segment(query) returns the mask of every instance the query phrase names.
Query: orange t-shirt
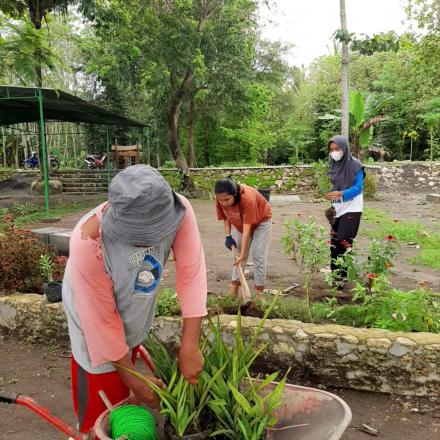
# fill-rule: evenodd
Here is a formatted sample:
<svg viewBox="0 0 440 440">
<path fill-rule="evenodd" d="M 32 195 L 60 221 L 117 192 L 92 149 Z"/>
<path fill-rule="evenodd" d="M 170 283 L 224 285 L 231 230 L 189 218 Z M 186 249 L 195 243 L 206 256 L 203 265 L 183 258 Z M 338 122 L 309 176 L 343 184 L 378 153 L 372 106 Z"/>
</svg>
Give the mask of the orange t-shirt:
<svg viewBox="0 0 440 440">
<path fill-rule="evenodd" d="M 239 203 L 229 207 L 222 207 L 218 201 L 216 202 L 217 220 L 228 220 L 239 232 L 243 233 L 243 224 L 252 224 L 251 231 L 252 233 L 260 223 L 270 220 L 272 216 L 272 211 L 270 203 L 263 197 L 257 189 L 244 184 L 240 184 L 240 198 Z"/>
</svg>

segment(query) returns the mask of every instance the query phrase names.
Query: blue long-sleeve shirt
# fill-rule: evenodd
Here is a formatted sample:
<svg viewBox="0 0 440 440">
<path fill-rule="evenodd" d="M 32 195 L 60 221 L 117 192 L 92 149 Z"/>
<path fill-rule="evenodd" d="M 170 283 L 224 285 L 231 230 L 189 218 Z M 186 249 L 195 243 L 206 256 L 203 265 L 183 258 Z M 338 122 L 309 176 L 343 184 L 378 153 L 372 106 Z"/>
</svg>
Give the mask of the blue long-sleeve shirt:
<svg viewBox="0 0 440 440">
<path fill-rule="evenodd" d="M 362 169 L 358 171 L 358 172 L 355 176 L 355 180 L 353 186 L 349 188 L 342 191 L 343 197 L 343 202 L 345 202 L 351 200 L 358 195 L 362 193 L 363 189 L 363 185 L 364 175 L 363 169 Z"/>
</svg>

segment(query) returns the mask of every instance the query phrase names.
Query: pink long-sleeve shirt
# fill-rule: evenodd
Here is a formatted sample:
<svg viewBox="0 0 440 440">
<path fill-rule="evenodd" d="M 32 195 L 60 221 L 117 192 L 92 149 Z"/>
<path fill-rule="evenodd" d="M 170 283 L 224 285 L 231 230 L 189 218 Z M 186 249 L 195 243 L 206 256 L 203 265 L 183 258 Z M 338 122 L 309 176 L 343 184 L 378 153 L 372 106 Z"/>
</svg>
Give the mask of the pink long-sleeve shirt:
<svg viewBox="0 0 440 440">
<path fill-rule="evenodd" d="M 84 216 L 75 227 L 70 238 L 70 255 L 63 284 L 63 300 L 67 317 L 74 359 L 88 372 L 97 373 L 109 371 L 113 369 L 109 361 L 116 361 L 128 353 L 130 349 L 143 341 L 151 327 L 154 315 L 156 293 L 163 267 L 172 248 L 176 267 L 176 289 L 183 318 L 200 317 L 207 315 L 206 302 L 207 286 L 204 254 L 196 220 L 192 207 L 186 198 L 180 197 L 186 209 L 184 218 L 176 234 L 165 238 L 160 242 L 144 248 L 135 247 L 112 242 L 101 235 L 100 220 L 107 203 L 102 204 Z M 144 291 L 139 292 L 136 288 L 138 282 L 146 283 Z"/>
</svg>

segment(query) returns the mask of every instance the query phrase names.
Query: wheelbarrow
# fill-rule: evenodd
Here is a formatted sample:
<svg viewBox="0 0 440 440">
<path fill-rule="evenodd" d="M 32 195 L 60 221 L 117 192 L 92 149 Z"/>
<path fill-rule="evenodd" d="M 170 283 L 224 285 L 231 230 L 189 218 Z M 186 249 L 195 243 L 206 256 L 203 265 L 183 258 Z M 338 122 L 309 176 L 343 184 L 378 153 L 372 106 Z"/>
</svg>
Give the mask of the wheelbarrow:
<svg viewBox="0 0 440 440">
<path fill-rule="evenodd" d="M 331 393 L 317 389 L 289 384 L 286 384 L 282 395 L 283 403 L 274 414 L 278 421 L 275 426 L 267 430 L 267 440 L 337 440 L 341 438 L 351 420 L 351 411 L 347 404 L 337 396 Z M 110 412 L 107 410 L 99 416 L 94 426 L 95 435 L 101 440 L 111 440 L 108 417 Z M 273 383 L 273 387 L 277 384 Z"/>
<path fill-rule="evenodd" d="M 277 424 L 267 430 L 267 440 L 339 440 L 351 421 L 351 411 L 347 404 L 336 395 L 322 390 L 290 384 L 286 384 L 282 396 L 282 403 L 275 413 Z M 62 432 L 71 440 L 82 440 L 81 435 L 74 430 L 68 423 L 54 415 L 47 409 L 38 404 L 34 399 L 26 396 L 0 393 L 0 403 L 23 405 L 51 424 L 57 429 Z M 97 419 L 93 430 L 96 437 L 101 440 L 111 440 L 108 417 L 110 410 L 106 410 Z M 150 369 L 152 362 L 143 346 L 138 354 Z M 123 405 L 124 401 L 114 406 Z M 277 385 L 273 382 L 272 386 Z"/>
</svg>

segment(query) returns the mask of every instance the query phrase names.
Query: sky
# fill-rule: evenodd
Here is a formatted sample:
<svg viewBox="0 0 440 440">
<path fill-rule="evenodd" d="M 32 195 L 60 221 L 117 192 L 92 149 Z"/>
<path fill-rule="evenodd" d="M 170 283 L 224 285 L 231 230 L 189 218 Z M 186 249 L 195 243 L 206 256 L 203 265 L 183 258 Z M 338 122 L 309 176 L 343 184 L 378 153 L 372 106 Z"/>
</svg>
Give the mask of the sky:
<svg viewBox="0 0 440 440">
<path fill-rule="evenodd" d="M 261 22 L 264 26 L 263 36 L 269 40 L 280 41 L 295 45 L 286 58 L 291 65 L 306 66 L 314 59 L 322 55 L 329 54 L 332 47 L 331 37 L 335 30 L 340 27 L 339 0 L 273 0 L 275 7 L 269 10 L 265 9 L 261 12 Z M 348 31 L 358 34 L 372 35 L 376 33 L 393 30 L 399 34 L 407 29 L 408 25 L 403 23 L 406 17 L 404 9 L 406 0 L 346 0 L 347 22 Z"/>
</svg>

